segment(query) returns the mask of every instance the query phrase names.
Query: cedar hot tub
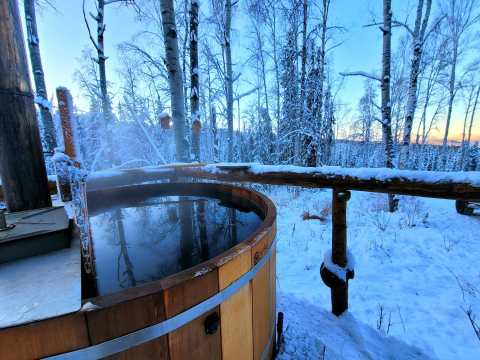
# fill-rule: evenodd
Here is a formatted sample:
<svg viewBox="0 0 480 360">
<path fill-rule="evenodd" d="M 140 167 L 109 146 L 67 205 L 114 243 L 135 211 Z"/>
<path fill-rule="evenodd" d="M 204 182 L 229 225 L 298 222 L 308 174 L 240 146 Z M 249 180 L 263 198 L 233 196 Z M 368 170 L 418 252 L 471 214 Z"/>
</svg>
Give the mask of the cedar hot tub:
<svg viewBox="0 0 480 360">
<path fill-rule="evenodd" d="M 245 359 L 260 360 L 272 358 L 275 342 L 275 283 L 276 279 L 275 260 L 276 211 L 272 201 L 258 192 L 228 185 L 212 183 L 165 183 L 159 184 L 134 185 L 88 192 L 88 205 L 95 261 L 95 277 L 84 276 L 82 281 L 83 309 L 78 312 L 0 330 L 0 359 L 26 359 L 47 357 L 57 355 L 61 358 L 89 359 L 110 356 L 121 359 Z"/>
</svg>

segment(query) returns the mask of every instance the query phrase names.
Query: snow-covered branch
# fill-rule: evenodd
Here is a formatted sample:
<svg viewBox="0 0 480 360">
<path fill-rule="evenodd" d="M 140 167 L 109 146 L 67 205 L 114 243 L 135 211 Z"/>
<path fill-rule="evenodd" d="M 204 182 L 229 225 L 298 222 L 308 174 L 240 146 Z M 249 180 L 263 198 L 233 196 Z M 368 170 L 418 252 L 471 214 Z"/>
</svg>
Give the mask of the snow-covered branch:
<svg viewBox="0 0 480 360">
<path fill-rule="evenodd" d="M 359 76 L 367 78 L 381 82 L 382 81 L 380 77 L 376 75 L 361 71 L 356 71 L 352 72 L 341 72 L 340 75 L 345 77 L 350 76 Z"/>
</svg>

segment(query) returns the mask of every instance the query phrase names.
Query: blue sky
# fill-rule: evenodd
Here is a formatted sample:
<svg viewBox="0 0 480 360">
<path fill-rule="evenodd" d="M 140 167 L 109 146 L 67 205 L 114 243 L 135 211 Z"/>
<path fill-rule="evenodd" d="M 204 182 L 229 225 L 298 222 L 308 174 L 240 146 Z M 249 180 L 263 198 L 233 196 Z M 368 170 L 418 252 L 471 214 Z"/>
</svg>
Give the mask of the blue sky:
<svg viewBox="0 0 480 360">
<path fill-rule="evenodd" d="M 62 0 L 56 2 L 56 10 L 47 7 L 39 11 L 38 22 L 41 50 L 49 95 L 53 94 L 56 86 L 65 86 L 70 88 L 77 104 L 80 108 L 87 109 L 86 101 L 81 99 L 77 85 L 73 79 L 73 74 L 79 66 L 78 60 L 84 47 L 91 46 L 82 16 L 82 0 Z M 373 17 L 381 19 L 381 0 L 333 0 L 330 24 L 343 26 L 349 30 L 337 38 L 344 43 L 334 51 L 334 64 L 335 72 L 361 70 L 372 72 L 380 72 L 381 56 L 381 32 L 375 27 L 364 28 L 365 24 L 371 23 Z M 106 53 L 109 58 L 107 65 L 107 74 L 109 81 L 118 82 L 117 71 L 120 67 L 117 50 L 117 44 L 129 40 L 143 28 L 136 20 L 134 11 L 121 5 L 109 5 L 106 11 Z M 341 93 L 341 101 L 352 109 L 356 109 L 358 101 L 363 92 L 363 78 L 350 78 L 345 80 Z M 248 23 L 243 17 L 238 16 L 234 22 L 234 41 L 237 45 L 233 50 L 234 59 L 240 59 L 244 52 L 242 48 Z M 415 7 L 415 0 L 402 1 L 394 1 L 394 15 L 398 18 L 404 19 L 408 9 Z M 462 120 L 457 109 L 452 131 L 458 134 Z M 348 122 L 353 115 L 351 111 L 342 121 Z M 402 33 L 402 29 L 396 29 L 396 38 Z M 463 107 L 460 101 L 457 108 Z M 395 50 L 395 40 L 393 46 Z"/>
</svg>

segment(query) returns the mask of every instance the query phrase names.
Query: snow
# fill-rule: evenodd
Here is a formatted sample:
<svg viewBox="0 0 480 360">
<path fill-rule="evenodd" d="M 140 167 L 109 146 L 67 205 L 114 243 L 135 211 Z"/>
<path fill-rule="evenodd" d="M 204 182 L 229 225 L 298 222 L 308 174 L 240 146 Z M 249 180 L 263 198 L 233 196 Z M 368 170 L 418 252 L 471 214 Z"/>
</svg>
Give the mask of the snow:
<svg viewBox="0 0 480 360">
<path fill-rule="evenodd" d="M 54 154 L 52 157 L 52 161 L 55 162 L 70 162 L 70 158 L 63 152 L 63 149 L 59 148 L 55 148 Z"/>
<path fill-rule="evenodd" d="M 45 98 L 41 96 L 35 96 L 34 101 L 35 103 L 44 108 L 47 108 L 51 113 L 52 109 L 52 105 L 50 101 L 49 101 Z"/>
<path fill-rule="evenodd" d="M 70 248 L 42 255 L 7 263 L 0 265 L 0 328 L 7 327 L 19 324 L 53 317 L 77 311 L 81 308 L 81 270 L 79 244 L 76 240 Z"/>
<path fill-rule="evenodd" d="M 236 168 L 240 166 L 249 167 L 249 171 L 254 174 L 261 174 L 278 172 L 282 172 L 298 174 L 307 174 L 320 177 L 347 177 L 359 180 L 391 181 L 395 179 L 416 182 L 425 182 L 434 184 L 439 183 L 450 183 L 454 182 L 476 186 L 480 186 L 480 172 L 476 171 L 466 172 L 443 172 L 423 171 L 403 170 L 383 168 L 348 168 L 336 166 L 312 167 L 309 168 L 291 165 L 264 165 L 253 163 L 224 163 L 208 165 L 201 169 L 214 173 L 220 173 L 225 170 L 218 169 L 218 165 L 225 169 L 229 167 Z"/>
<path fill-rule="evenodd" d="M 326 349 L 325 359 L 480 359 L 480 342 L 476 337 L 464 311 L 471 307 L 478 318 L 480 314 L 480 273 L 477 266 L 480 250 L 477 233 L 480 225 L 480 218 L 463 216 L 456 213 L 453 201 L 429 199 L 401 196 L 399 212 L 392 214 L 387 211 L 386 195 L 352 191 L 352 199 L 348 202 L 347 221 L 348 246 L 355 259 L 355 279 L 349 281 L 349 312 L 337 319 L 330 312 L 330 291 L 322 282 L 319 272 L 323 257 L 331 247 L 331 222 L 305 221 L 301 216 L 305 212 L 331 217 L 331 191 L 264 186 L 253 187 L 267 194 L 276 204 L 278 213 L 277 274 L 277 291 L 278 311 L 285 312 L 285 349 L 279 360 L 302 359 L 322 359 L 324 345 Z M 382 324 L 378 325 L 381 309 L 384 314 Z"/>
<path fill-rule="evenodd" d="M 417 360 L 427 360 L 432 358 L 419 349 L 409 345 L 393 337 L 386 336 L 368 325 L 357 320 L 352 313 L 347 312 L 338 318 L 325 309 L 313 303 L 286 295 L 280 298 L 278 308 L 286 313 L 285 332 L 285 341 L 282 352 L 277 359 L 282 360 L 317 360 L 321 359 L 330 360 L 352 360 L 369 359 L 378 360 L 383 359 L 398 360 L 402 359 Z M 294 313 L 296 317 L 287 316 Z"/>
<path fill-rule="evenodd" d="M 82 311 L 86 312 L 95 310 L 101 308 L 97 305 L 96 305 L 89 301 L 85 302 L 87 303 L 84 303 L 81 309 Z"/>
<path fill-rule="evenodd" d="M 349 251 L 347 251 L 347 265 L 345 268 L 333 263 L 332 258 L 332 251 L 328 250 L 325 254 L 323 262 L 326 268 L 340 279 L 346 282 L 347 278 L 347 271 L 353 271 L 354 269 L 355 263 L 353 254 Z"/>
</svg>

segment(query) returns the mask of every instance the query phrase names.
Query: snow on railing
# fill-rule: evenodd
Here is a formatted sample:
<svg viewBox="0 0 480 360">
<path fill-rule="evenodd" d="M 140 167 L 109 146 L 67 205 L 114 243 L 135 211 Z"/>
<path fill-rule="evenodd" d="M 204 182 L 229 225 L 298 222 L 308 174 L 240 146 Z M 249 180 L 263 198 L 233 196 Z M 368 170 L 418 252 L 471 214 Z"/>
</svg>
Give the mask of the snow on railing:
<svg viewBox="0 0 480 360">
<path fill-rule="evenodd" d="M 273 165 L 221 163 L 217 164 L 201 165 L 187 167 L 183 166 L 175 171 L 178 176 L 190 176 L 216 180 L 242 182 L 251 182 L 281 185 L 288 185 L 317 188 L 332 188 L 420 196 L 451 199 L 471 200 L 480 201 L 480 172 L 438 172 L 403 170 L 380 168 L 346 168 L 330 166 L 326 167 L 313 167 L 309 168 L 289 165 Z"/>
</svg>

